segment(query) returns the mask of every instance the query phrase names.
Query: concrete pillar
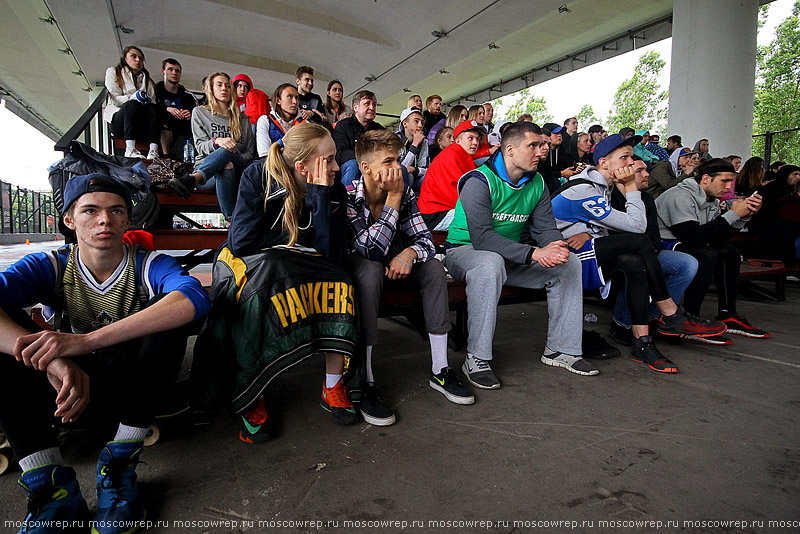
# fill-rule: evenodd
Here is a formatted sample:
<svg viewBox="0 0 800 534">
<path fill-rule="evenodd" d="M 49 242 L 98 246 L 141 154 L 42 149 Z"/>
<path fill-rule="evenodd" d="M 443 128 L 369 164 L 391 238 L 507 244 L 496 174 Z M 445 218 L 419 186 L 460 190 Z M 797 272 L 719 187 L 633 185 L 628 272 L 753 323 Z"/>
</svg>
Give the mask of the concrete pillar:
<svg viewBox="0 0 800 534">
<path fill-rule="evenodd" d="M 673 9 L 671 72 L 669 93 L 668 135 L 679 134 L 685 146 L 691 147 L 701 138 L 709 138 L 709 151 L 715 157 L 724 157 L 729 154 L 737 154 L 746 159 L 751 155 L 753 126 L 758 0 L 674 0 Z"/>
</svg>

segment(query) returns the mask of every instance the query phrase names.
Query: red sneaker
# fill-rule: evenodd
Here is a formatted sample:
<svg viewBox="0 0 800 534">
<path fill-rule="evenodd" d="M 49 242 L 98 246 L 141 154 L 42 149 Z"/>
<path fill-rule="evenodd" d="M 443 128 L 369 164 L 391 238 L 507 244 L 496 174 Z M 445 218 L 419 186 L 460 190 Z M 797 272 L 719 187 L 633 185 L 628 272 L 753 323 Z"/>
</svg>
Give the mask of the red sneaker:
<svg viewBox="0 0 800 534">
<path fill-rule="evenodd" d="M 717 320 L 727 326 L 727 332 L 747 337 L 762 339 L 772 337 L 769 333 L 764 330 L 752 326 L 744 316 L 736 314 L 723 319 L 717 318 Z"/>
</svg>

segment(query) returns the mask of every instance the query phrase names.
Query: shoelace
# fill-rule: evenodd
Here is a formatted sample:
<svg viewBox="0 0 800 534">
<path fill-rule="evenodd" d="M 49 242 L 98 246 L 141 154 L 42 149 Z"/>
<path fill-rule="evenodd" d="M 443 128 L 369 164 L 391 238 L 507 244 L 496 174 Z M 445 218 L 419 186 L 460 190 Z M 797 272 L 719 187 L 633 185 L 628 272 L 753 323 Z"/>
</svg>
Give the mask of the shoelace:
<svg viewBox="0 0 800 534">
<path fill-rule="evenodd" d="M 128 468 L 135 469 L 136 464 L 143 463 L 137 459 L 133 460 L 124 458 L 111 458 L 105 469 L 101 483 L 101 488 L 113 491 L 112 501 L 112 505 L 132 499 L 136 496 L 127 493 L 134 492 L 133 488 L 126 484 L 123 484 L 122 476 Z M 110 485 L 105 485 L 107 481 Z"/>
<path fill-rule="evenodd" d="M 352 405 L 347 398 L 344 387 L 340 381 L 332 388 L 326 388 L 328 393 L 330 406 L 342 408 L 352 408 Z"/>
<path fill-rule="evenodd" d="M 259 397 L 255 404 L 244 416 L 248 422 L 254 425 L 259 425 L 264 423 L 267 421 L 268 417 L 263 397 Z"/>
<path fill-rule="evenodd" d="M 482 371 L 489 370 L 491 369 L 487 361 L 477 358 L 472 358 L 472 359 L 475 363 L 475 367 L 478 371 Z"/>
<path fill-rule="evenodd" d="M 38 517 L 42 509 L 52 500 L 52 496 L 55 488 L 49 485 L 37 489 L 30 492 L 27 501 L 27 512 L 34 518 Z"/>
<path fill-rule="evenodd" d="M 692 314 L 686 311 L 684 314 L 689 321 L 697 323 L 706 326 L 710 326 L 712 322 L 709 320 Z"/>
</svg>

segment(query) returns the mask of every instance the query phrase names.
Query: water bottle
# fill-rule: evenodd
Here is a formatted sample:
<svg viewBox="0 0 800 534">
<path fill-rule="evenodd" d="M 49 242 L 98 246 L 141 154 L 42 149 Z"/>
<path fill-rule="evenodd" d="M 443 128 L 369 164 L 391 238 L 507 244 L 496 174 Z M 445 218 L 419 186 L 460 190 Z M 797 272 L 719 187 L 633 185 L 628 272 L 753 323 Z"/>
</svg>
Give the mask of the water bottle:
<svg viewBox="0 0 800 534">
<path fill-rule="evenodd" d="M 193 163 L 195 158 L 194 153 L 194 149 L 193 144 L 191 140 L 187 140 L 184 147 L 183 156 L 183 162 L 189 162 Z"/>
</svg>

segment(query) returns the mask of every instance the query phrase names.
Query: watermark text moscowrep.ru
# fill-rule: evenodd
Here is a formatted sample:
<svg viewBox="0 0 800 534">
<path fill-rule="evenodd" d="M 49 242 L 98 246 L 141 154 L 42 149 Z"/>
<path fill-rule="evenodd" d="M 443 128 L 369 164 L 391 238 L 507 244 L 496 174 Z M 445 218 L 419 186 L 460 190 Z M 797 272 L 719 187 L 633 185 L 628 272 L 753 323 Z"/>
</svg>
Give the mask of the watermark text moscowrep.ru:
<svg viewBox="0 0 800 534">
<path fill-rule="evenodd" d="M 440 531 L 465 529 L 470 531 L 499 529 L 544 530 L 576 530 L 607 529 L 634 530 L 646 529 L 655 530 L 708 529 L 800 529 L 800 520 L 658 520 L 642 519 L 620 520 L 491 520 L 469 519 L 409 520 L 376 519 L 362 520 L 252 519 L 204 519 L 179 520 L 150 520 L 139 522 L 142 527 L 150 529 L 179 530 L 185 532 L 245 529 L 300 530 L 332 530 L 339 529 L 351 531 L 360 529 L 421 530 Z M 55 529 L 84 528 L 97 526 L 96 521 L 38 521 L 36 527 Z M 20 529 L 22 521 L 3 520 L 4 529 Z M 118 524 L 113 525 L 118 528 L 132 528 L 137 524 L 133 522 Z"/>
</svg>

